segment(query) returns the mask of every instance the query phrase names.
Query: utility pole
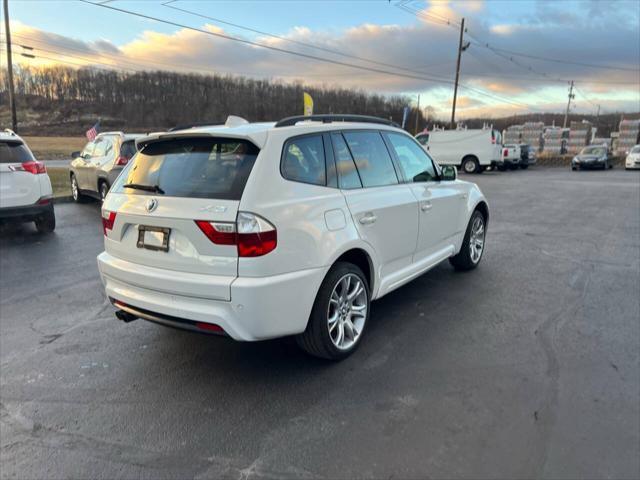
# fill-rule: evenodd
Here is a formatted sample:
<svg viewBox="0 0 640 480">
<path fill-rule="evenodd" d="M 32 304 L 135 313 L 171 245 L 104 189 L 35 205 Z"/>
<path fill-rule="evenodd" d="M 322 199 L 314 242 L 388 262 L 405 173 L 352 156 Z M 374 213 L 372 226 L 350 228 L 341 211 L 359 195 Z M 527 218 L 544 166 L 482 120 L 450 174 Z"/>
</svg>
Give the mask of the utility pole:
<svg viewBox="0 0 640 480">
<path fill-rule="evenodd" d="M 9 19 L 8 0 L 4 0 L 5 33 L 7 50 L 7 58 L 9 93 L 9 101 L 11 110 L 12 122 L 12 128 L 17 134 L 17 118 L 15 100 L 15 96 L 13 75 L 12 60 L 11 41 Z"/>
<path fill-rule="evenodd" d="M 568 116 L 570 109 L 571 100 L 576 97 L 574 93 L 573 95 L 574 81 L 571 81 L 570 86 L 570 88 L 568 96 L 568 102 L 565 115 L 564 117 L 563 128 L 566 128 L 568 119 Z"/>
<path fill-rule="evenodd" d="M 453 101 L 451 119 L 451 128 L 453 128 L 455 120 L 455 114 L 457 95 L 460 68 L 461 56 L 462 52 L 467 48 L 463 48 L 463 40 L 465 19 L 462 18 L 461 22 L 459 42 L 455 80 Z"/>
<path fill-rule="evenodd" d="M 420 111 L 420 94 L 418 94 L 417 99 L 417 106 L 416 113 L 414 134 L 416 134 L 417 136 L 418 130 L 418 122 Z"/>
</svg>

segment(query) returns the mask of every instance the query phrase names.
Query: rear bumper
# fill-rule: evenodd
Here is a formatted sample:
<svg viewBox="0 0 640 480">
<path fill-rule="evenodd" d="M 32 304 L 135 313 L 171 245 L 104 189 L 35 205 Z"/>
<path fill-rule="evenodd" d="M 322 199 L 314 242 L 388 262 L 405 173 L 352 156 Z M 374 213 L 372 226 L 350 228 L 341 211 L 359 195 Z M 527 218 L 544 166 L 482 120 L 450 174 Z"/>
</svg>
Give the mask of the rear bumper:
<svg viewBox="0 0 640 480">
<path fill-rule="evenodd" d="M 327 268 L 310 269 L 266 277 L 238 277 L 231 283 L 231 301 L 217 300 L 188 295 L 182 289 L 180 294 L 171 293 L 159 282 L 157 290 L 131 284 L 123 273 L 123 262 L 104 252 L 98 256 L 98 265 L 107 296 L 112 300 L 145 312 L 147 320 L 189 330 L 197 330 L 192 322 L 200 322 L 218 325 L 234 340 L 255 341 L 301 333 L 305 330 L 317 291 L 326 273 Z M 153 270 L 141 265 L 125 262 L 135 275 L 153 275 Z M 109 268 L 114 262 L 118 262 L 118 269 Z M 167 320 L 167 316 L 169 321 L 159 322 L 157 318 Z M 180 273 L 182 277 L 189 274 Z"/>
<path fill-rule="evenodd" d="M 37 203 L 32 205 L 13 207 L 0 208 L 0 219 L 18 221 L 32 221 L 38 217 L 48 213 L 53 212 L 53 201 L 50 199 L 42 199 L 39 201 L 47 201 L 46 205 Z"/>
</svg>

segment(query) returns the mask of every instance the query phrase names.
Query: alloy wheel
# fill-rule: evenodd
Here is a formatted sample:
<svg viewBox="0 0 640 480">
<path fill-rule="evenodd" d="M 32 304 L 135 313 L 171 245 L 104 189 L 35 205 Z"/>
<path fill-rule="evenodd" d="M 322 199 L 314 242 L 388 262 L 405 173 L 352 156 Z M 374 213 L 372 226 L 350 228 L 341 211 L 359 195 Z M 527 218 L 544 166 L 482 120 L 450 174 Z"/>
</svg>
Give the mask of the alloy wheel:
<svg viewBox="0 0 640 480">
<path fill-rule="evenodd" d="M 484 220 L 482 216 L 478 216 L 473 220 L 469 242 L 470 256 L 473 263 L 477 264 L 480 260 L 483 251 L 485 239 L 485 235 Z"/>
<path fill-rule="evenodd" d="M 79 197 L 79 193 L 77 181 L 74 175 L 71 180 L 71 184 L 72 196 L 75 202 L 76 201 L 77 201 Z"/>
<path fill-rule="evenodd" d="M 340 278 L 336 283 L 331 294 L 327 311 L 327 325 L 332 343 L 340 350 L 348 350 L 357 342 L 363 330 L 366 319 L 368 306 L 367 290 L 362 279 L 353 273 L 349 273 Z"/>
</svg>

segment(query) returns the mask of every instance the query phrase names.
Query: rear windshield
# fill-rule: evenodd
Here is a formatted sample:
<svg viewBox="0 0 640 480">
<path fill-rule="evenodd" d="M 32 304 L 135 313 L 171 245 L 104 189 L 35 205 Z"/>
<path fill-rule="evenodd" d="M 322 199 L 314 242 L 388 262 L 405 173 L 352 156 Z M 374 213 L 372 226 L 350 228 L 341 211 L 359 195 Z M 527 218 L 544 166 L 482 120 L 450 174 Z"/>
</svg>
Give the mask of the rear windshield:
<svg viewBox="0 0 640 480">
<path fill-rule="evenodd" d="M 35 160 L 28 148 L 22 142 L 0 142 L 0 163 L 21 163 Z"/>
<path fill-rule="evenodd" d="M 179 197 L 240 200 L 248 177 L 259 152 L 258 148 L 248 141 L 225 138 L 184 138 L 152 143 L 143 148 L 127 166 L 112 188 L 113 192 L 144 195 L 161 195 Z M 150 187 L 157 187 L 156 192 L 124 186 L 128 184 L 135 184 Z"/>
</svg>

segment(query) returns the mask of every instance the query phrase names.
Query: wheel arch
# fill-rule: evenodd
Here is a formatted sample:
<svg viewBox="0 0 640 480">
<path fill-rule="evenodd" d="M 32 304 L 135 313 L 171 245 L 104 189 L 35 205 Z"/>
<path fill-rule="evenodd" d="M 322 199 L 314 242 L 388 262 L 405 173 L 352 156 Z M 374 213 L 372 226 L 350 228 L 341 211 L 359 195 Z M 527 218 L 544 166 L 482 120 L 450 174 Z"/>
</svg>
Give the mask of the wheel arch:
<svg viewBox="0 0 640 480">
<path fill-rule="evenodd" d="M 365 275 L 367 280 L 372 298 L 375 298 L 374 292 L 378 286 L 375 263 L 374 259 L 375 257 L 371 248 L 366 245 L 356 245 L 352 244 L 335 254 L 331 262 L 331 266 L 338 262 L 342 261 L 351 263 L 359 267 Z"/>
<path fill-rule="evenodd" d="M 472 211 L 472 213 L 477 210 L 479 210 L 483 215 L 485 219 L 485 225 L 488 225 L 490 216 L 490 213 L 488 205 L 486 201 L 484 200 L 480 200 L 475 206 Z"/>
</svg>

